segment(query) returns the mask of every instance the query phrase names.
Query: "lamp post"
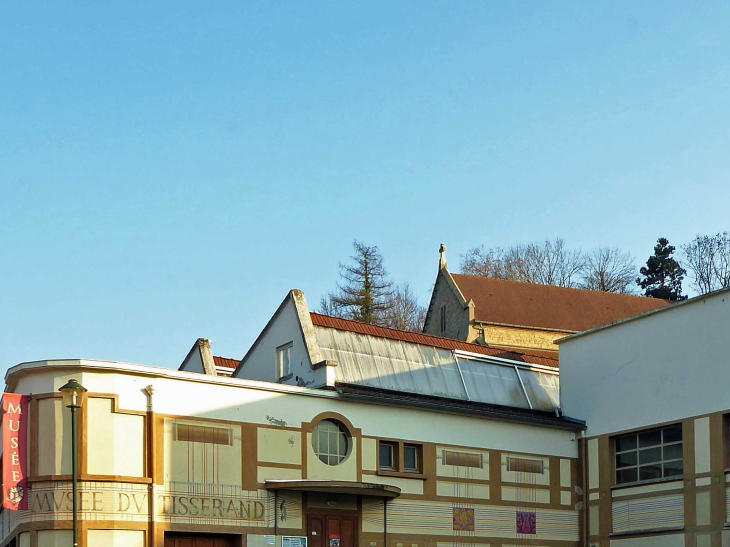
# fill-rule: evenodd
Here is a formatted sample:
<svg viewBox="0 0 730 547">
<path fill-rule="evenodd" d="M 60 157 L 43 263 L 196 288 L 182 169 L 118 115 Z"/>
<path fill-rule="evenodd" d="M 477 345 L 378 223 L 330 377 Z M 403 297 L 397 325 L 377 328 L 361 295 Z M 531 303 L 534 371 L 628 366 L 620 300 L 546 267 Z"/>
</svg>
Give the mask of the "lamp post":
<svg viewBox="0 0 730 547">
<path fill-rule="evenodd" d="M 78 506 L 77 502 L 78 496 L 78 458 L 77 435 L 77 409 L 81 408 L 83 400 L 83 394 L 87 391 L 76 379 L 71 379 L 63 386 L 59 390 L 63 395 L 64 405 L 71 409 L 72 459 L 72 499 L 73 521 L 73 547 L 78 547 Z"/>
</svg>

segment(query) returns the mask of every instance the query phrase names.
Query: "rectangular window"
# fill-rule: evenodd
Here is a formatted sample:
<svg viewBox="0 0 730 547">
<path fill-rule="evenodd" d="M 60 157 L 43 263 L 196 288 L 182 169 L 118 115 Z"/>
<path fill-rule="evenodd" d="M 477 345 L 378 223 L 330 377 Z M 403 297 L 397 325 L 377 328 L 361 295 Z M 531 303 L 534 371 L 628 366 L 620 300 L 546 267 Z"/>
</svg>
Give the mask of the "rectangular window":
<svg viewBox="0 0 730 547">
<path fill-rule="evenodd" d="M 440 330 L 443 334 L 446 330 L 446 307 L 447 306 L 443 305 L 440 310 Z"/>
<path fill-rule="evenodd" d="M 536 459 L 520 458 L 508 456 L 507 459 L 507 471 L 540 474 L 544 474 L 544 463 L 542 459 Z"/>
<path fill-rule="evenodd" d="M 404 471 L 410 473 L 420 473 L 420 446 L 406 444 L 404 447 Z"/>
<path fill-rule="evenodd" d="M 442 454 L 442 460 L 444 465 L 458 466 L 462 467 L 481 468 L 483 467 L 483 461 L 482 454 L 469 453 L 465 452 L 460 452 L 448 450 L 444 450 Z"/>
<path fill-rule="evenodd" d="M 396 453 L 395 446 L 393 443 L 381 442 L 379 444 L 379 469 L 389 471 L 396 471 Z"/>
<path fill-rule="evenodd" d="M 190 442 L 198 442 L 210 444 L 228 445 L 232 445 L 231 429 L 219 427 L 183 424 L 176 424 L 176 440 Z"/>
<path fill-rule="evenodd" d="M 653 481 L 671 477 L 681 477 L 683 473 L 682 440 L 682 424 L 659 429 L 646 431 L 619 436 L 614 439 L 615 449 L 616 484 Z"/>
<path fill-rule="evenodd" d="M 292 344 L 291 342 L 277 348 L 277 368 L 278 378 L 280 379 L 291 375 L 291 354 Z"/>
</svg>

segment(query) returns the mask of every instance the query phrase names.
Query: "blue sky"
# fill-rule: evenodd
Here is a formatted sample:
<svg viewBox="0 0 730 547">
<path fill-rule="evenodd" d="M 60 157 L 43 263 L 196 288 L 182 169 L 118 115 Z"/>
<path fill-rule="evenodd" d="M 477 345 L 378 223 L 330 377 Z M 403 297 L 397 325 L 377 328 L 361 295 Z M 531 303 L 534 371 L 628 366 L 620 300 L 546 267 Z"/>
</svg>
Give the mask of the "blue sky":
<svg viewBox="0 0 730 547">
<path fill-rule="evenodd" d="M 196 337 L 212 338 L 216 355 L 240 358 L 291 287 L 304 290 L 312 309 L 337 280 L 337 262 L 347 258 L 354 238 L 380 247 L 395 281 L 408 281 L 425 304 L 435 277 L 439 243 L 446 242 L 452 270 L 467 249 L 563 236 L 571 247 L 620 246 L 644 262 L 659 235 L 678 245 L 697 234 L 727 230 L 730 199 L 730 45 L 727 34 L 728 2 L 405 2 L 177 2 L 2 2 L 0 17 L 0 368 L 35 359 L 81 357 L 177 367 Z"/>
</svg>

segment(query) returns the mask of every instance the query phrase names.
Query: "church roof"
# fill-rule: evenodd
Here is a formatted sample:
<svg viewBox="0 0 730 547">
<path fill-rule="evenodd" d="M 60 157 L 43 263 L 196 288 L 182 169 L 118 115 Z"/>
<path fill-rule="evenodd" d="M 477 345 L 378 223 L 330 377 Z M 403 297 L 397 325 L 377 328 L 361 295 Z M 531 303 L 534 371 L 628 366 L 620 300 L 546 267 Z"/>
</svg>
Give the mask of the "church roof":
<svg viewBox="0 0 730 547">
<path fill-rule="evenodd" d="M 567 288 L 458 274 L 451 274 L 456 284 L 466 300 L 473 300 L 475 305 L 475 320 L 481 322 L 541 328 L 572 332 L 578 332 L 596 328 L 647 312 L 668 306 L 669 302 L 659 299 L 580 289 Z"/>
</svg>

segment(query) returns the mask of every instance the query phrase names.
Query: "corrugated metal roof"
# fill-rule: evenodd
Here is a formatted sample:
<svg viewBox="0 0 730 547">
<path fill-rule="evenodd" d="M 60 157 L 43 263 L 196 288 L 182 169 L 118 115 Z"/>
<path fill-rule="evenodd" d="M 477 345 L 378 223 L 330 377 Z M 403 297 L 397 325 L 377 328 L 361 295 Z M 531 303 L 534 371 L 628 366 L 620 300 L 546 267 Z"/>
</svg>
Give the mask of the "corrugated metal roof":
<svg viewBox="0 0 730 547">
<path fill-rule="evenodd" d="M 549 356 L 547 352 L 536 351 L 531 353 L 513 351 L 479 345 L 441 337 L 387 328 L 359 322 L 332 317 L 315 313 L 310 313 L 314 326 L 324 327 L 363 334 L 371 336 L 409 342 L 443 349 L 465 351 L 527 363 L 558 368 L 558 360 Z"/>
<path fill-rule="evenodd" d="M 336 381 L 388 390 L 513 407 L 555 412 L 559 404 L 559 395 L 557 373 L 532 369 L 529 364 L 490 361 L 486 354 L 484 358 L 460 356 L 451 348 L 410 341 L 439 338 L 415 334 L 413 338 L 375 335 L 337 327 L 321 326 L 323 321 L 317 321 L 315 331 L 323 358 L 337 363 L 335 370 Z M 474 354 L 473 347 L 483 348 L 472 344 L 463 344 Z M 392 329 L 382 329 L 390 332 L 401 333 Z"/>
</svg>

